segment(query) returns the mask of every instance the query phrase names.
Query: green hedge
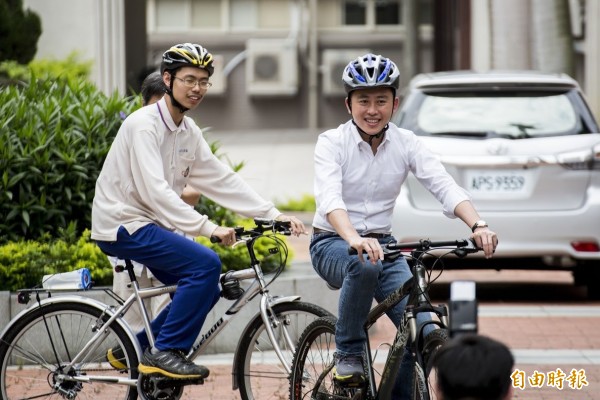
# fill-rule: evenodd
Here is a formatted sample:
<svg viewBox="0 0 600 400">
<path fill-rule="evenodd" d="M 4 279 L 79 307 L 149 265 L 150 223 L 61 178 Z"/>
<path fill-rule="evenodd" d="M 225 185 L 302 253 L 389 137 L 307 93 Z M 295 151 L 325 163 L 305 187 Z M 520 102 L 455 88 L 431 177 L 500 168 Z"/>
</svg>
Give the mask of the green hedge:
<svg viewBox="0 0 600 400">
<path fill-rule="evenodd" d="M 31 288 L 41 285 L 43 275 L 70 271 L 85 267 L 89 269 L 95 286 L 112 286 L 113 275 L 111 266 L 106 256 L 90 238 L 90 230 L 85 230 L 83 234 L 76 242 L 72 243 L 63 240 L 35 241 L 29 241 L 23 240 L 6 243 L 0 246 L 0 290 L 16 291 L 25 288 Z M 207 238 L 197 238 L 199 242 L 215 250 L 223 262 L 223 272 L 242 269 L 249 267 L 249 258 L 244 245 L 233 248 L 210 243 Z M 269 249 L 276 247 L 275 242 L 264 237 L 255 243 L 255 251 L 261 262 L 264 273 L 272 272 L 279 264 L 279 254 L 271 254 Z M 239 221 L 247 225 L 250 221 Z"/>
<path fill-rule="evenodd" d="M 80 233 L 91 225 L 91 205 L 96 181 L 104 159 L 124 117 L 141 105 L 140 97 L 124 98 L 117 93 L 107 97 L 91 83 L 83 80 L 42 80 L 32 76 L 29 82 L 21 85 L 7 86 L 0 91 L 0 172 L 0 215 L 6 216 L 0 220 L 0 243 L 22 239 L 35 240 L 48 233 L 53 237 L 61 237 L 61 231 L 70 226 Z"/>
</svg>

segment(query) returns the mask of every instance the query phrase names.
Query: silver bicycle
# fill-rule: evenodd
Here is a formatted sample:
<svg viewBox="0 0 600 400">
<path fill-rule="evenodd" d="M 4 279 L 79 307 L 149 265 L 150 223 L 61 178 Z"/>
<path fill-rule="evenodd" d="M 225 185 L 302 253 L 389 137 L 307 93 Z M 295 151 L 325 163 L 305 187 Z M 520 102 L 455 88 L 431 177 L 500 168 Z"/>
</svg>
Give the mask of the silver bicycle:
<svg viewBox="0 0 600 400">
<path fill-rule="evenodd" d="M 185 385 L 204 383 L 200 381 L 176 380 L 160 376 L 139 374 L 137 368 L 142 352 L 134 334 L 123 317 L 134 304 L 139 307 L 150 344 L 154 343 L 148 315 L 142 300 L 175 291 L 176 285 L 140 289 L 129 260 L 125 268 L 131 278 L 133 294 L 123 301 L 108 289 L 99 289 L 111 294 L 116 301 L 116 305 L 108 305 L 90 298 L 43 289 L 27 289 L 19 292 L 19 301 L 24 303 L 36 299 L 31 305 L 16 316 L 2 332 L 0 342 L 0 396 L 2 400 L 31 399 L 119 399 L 170 400 L 181 399 Z M 237 240 L 246 244 L 251 264 L 247 269 L 229 272 L 221 276 L 222 286 L 241 281 L 249 284 L 239 288 L 238 297 L 215 324 L 200 334 L 188 356 L 192 361 L 205 351 L 208 345 L 253 298 L 260 296 L 259 309 L 245 327 L 237 344 L 232 370 L 233 378 L 233 390 L 238 389 L 243 400 L 257 399 L 258 388 L 273 387 L 268 397 L 261 392 L 260 399 L 277 398 L 288 390 L 288 382 L 295 346 L 303 330 L 315 319 L 332 314 L 319 306 L 301 301 L 299 296 L 272 296 L 267 287 L 281 274 L 287 258 L 287 246 L 275 233 L 290 235 L 289 223 L 260 219 L 254 219 L 255 225 L 252 229 L 236 228 Z M 254 251 L 254 245 L 259 238 L 266 238 L 276 244 L 268 252 L 274 255 L 280 254 L 279 265 L 268 282 Z M 110 348 L 124 366 L 117 369 L 107 362 L 106 354 Z M 264 363 L 265 353 L 269 354 L 276 362 Z"/>
</svg>

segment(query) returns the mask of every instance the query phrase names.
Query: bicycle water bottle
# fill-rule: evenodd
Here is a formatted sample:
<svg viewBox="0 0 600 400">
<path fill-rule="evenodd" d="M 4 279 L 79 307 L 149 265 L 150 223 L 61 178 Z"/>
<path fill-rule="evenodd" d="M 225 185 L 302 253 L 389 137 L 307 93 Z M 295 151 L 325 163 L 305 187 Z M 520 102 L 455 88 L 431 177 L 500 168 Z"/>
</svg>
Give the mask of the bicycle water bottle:
<svg viewBox="0 0 600 400">
<path fill-rule="evenodd" d="M 42 285 L 44 289 L 83 290 L 89 289 L 91 286 L 91 274 L 87 268 L 81 268 L 73 271 L 48 275 L 44 275 L 42 279 Z"/>
</svg>

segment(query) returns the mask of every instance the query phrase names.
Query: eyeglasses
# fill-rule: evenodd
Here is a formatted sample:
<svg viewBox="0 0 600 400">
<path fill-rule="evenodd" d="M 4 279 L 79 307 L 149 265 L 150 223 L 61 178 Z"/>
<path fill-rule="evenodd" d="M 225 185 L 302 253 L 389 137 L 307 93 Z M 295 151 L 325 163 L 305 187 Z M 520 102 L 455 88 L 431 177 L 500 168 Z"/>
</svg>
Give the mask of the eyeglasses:
<svg viewBox="0 0 600 400">
<path fill-rule="evenodd" d="M 175 78 L 183 82 L 184 85 L 189 88 L 193 88 L 197 85 L 202 89 L 207 89 L 211 87 L 212 83 L 202 80 L 198 80 L 194 78 L 190 77 L 187 77 L 183 79 L 175 76 Z"/>
</svg>

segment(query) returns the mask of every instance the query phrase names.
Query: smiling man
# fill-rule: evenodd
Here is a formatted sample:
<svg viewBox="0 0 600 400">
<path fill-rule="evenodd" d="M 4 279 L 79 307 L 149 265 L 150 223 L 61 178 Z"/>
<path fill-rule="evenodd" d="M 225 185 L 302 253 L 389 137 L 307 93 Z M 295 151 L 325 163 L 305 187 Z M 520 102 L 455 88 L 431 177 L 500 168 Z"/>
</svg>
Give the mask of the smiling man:
<svg viewBox="0 0 600 400">
<path fill-rule="evenodd" d="M 234 228 L 218 226 L 184 202 L 181 196 L 184 187 L 189 184 L 222 206 L 247 217 L 259 217 L 291 221 L 292 233 L 299 234 L 304 232 L 304 225 L 296 218 L 282 215 L 272 204 L 261 197 L 228 166 L 215 157 L 197 125 L 184 113 L 200 104 L 211 85 L 209 80 L 214 71 L 212 54 L 198 44 L 185 43 L 173 46 L 162 55 L 161 73 L 167 94 L 155 104 L 141 108 L 125 119 L 108 153 L 97 181 L 92 211 L 92 237 L 104 252 L 122 259 L 130 259 L 147 266 L 155 277 L 166 285 L 179 285 L 170 304 L 153 320 L 151 326 L 156 339 L 153 347 L 146 349 L 139 365 L 139 372 L 146 374 L 159 374 L 178 379 L 195 379 L 208 377 L 209 369 L 191 362 L 186 356 L 199 333 L 207 314 L 220 297 L 218 283 L 222 263 L 214 251 L 175 232 L 179 231 L 190 236 L 218 237 L 223 245 L 232 245 L 236 241 Z"/>
<path fill-rule="evenodd" d="M 382 245 L 395 240 L 391 233 L 391 220 L 394 204 L 404 181 L 410 172 L 432 193 L 443 206 L 445 214 L 452 218 L 458 217 L 466 223 L 478 245 L 484 250 L 486 257 L 491 257 L 497 244 L 496 234 L 490 230 L 472 205 L 469 194 L 457 185 L 438 160 L 411 131 L 398 128 L 390 120 L 399 103 L 396 92 L 399 87 L 399 72 L 395 63 L 382 55 L 367 54 L 350 62 L 344 70 L 342 77 L 347 94 L 345 103 L 352 120 L 319 135 L 315 151 L 315 195 L 317 207 L 313 223 L 314 229 L 310 246 L 311 259 L 316 272 L 333 287 L 341 288 L 335 339 L 337 347 L 335 377 L 341 384 L 359 385 L 364 380 L 363 355 L 366 338 L 363 327 L 373 299 L 381 301 L 412 276 L 405 258 L 384 262 Z M 408 399 L 411 388 L 409 354 L 405 354 L 393 399 Z M 406 303 L 406 299 L 395 307 L 389 315 L 393 322 L 398 326 Z M 359 256 L 347 254 L 349 245 L 357 250 Z M 367 254 L 369 261 L 365 263 L 363 251 Z"/>
</svg>

